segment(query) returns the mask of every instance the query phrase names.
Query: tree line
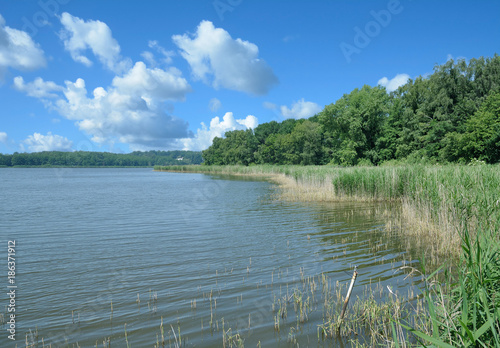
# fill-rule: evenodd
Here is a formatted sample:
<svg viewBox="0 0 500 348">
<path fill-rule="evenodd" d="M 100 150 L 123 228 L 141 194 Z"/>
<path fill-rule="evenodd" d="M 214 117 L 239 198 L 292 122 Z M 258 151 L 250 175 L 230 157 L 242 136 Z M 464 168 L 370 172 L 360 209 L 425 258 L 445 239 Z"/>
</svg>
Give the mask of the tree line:
<svg viewBox="0 0 500 348">
<path fill-rule="evenodd" d="M 465 163 L 475 160 L 496 163 L 500 161 L 500 56 L 496 55 L 492 58 L 450 61 L 436 67 L 430 76 L 411 79 L 404 85 L 389 94 L 383 86 L 357 88 L 326 107 L 318 114 L 308 119 L 288 119 L 282 122 L 271 121 L 260 125 L 254 129 L 228 131 L 223 138 L 215 138 L 211 146 L 202 153 L 206 165 L 249 164 L 286 164 L 315 165 L 327 164 L 346 165 L 375 165 L 389 161 L 440 163 L 454 162 Z"/>
<path fill-rule="evenodd" d="M 202 164 L 202 156 L 201 152 L 187 151 L 151 151 L 143 152 L 137 151 L 127 154 L 122 154 L 103 152 L 78 151 L 74 152 L 48 151 L 43 152 L 29 153 L 0 154 L 0 166 L 58 166 L 81 167 L 100 167 L 104 166 L 129 167 L 148 167 L 157 165 L 198 164 Z"/>
</svg>

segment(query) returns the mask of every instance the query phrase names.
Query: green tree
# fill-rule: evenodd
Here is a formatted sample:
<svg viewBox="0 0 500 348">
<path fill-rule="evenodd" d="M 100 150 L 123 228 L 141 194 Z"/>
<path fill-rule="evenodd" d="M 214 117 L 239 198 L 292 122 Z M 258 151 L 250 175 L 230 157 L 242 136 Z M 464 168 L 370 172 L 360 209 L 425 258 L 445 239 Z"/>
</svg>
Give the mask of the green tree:
<svg viewBox="0 0 500 348">
<path fill-rule="evenodd" d="M 380 136 L 384 122 L 386 121 L 389 109 L 389 98 L 384 87 L 371 87 L 366 85 L 359 89 L 353 90 L 350 94 L 346 94 L 334 104 L 327 106 L 319 116 L 319 119 L 331 143 L 332 149 L 332 162 L 336 164 L 349 165 L 355 165 L 359 159 L 364 158 L 369 160 L 373 163 L 379 163 L 380 157 L 376 148 L 377 141 Z"/>
<path fill-rule="evenodd" d="M 264 123 L 257 126 L 254 130 L 254 134 L 259 144 L 264 144 L 266 140 L 271 134 L 275 134 L 279 132 L 281 126 L 278 122 L 274 121 Z"/>
<path fill-rule="evenodd" d="M 294 151 L 295 156 L 291 164 L 311 165 L 316 164 L 321 164 L 323 156 L 322 153 L 322 129 L 319 123 L 308 121 L 310 120 L 304 120 L 306 121 L 296 124 L 290 136 L 291 145 L 289 148 L 290 151 Z"/>
<path fill-rule="evenodd" d="M 465 157 L 468 160 L 475 158 L 490 163 L 495 163 L 500 161 L 500 92 L 490 94 L 481 107 L 466 123 L 466 131 L 461 141 Z"/>
<path fill-rule="evenodd" d="M 0 154 L 0 166 L 11 166 L 11 160 L 12 156 L 10 155 L 6 155 Z"/>
<path fill-rule="evenodd" d="M 254 153 L 258 150 L 258 142 L 251 129 L 245 130 L 237 130 L 225 132 L 225 138 L 214 138 L 212 145 L 207 150 L 203 151 L 203 157 L 207 165 L 218 165 L 237 164 L 248 165 L 251 163 L 255 163 Z"/>
</svg>

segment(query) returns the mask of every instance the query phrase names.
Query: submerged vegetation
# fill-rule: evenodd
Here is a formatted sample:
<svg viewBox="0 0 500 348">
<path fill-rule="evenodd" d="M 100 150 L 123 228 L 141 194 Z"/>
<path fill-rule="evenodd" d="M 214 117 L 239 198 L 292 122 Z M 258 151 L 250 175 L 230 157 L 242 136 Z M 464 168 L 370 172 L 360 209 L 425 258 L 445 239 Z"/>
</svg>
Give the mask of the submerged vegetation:
<svg viewBox="0 0 500 348">
<path fill-rule="evenodd" d="M 403 266 L 400 270 L 421 280 L 422 293 L 402 295 L 381 287 L 367 287 L 362 296 L 352 300 L 346 316 L 341 320 L 341 308 L 345 298 L 345 284 L 335 283 L 324 273 L 307 276 L 301 272 L 300 282 L 273 289 L 274 270 L 264 290 L 273 296 L 273 302 L 259 313 L 241 313 L 243 320 L 217 316 L 217 306 L 224 305 L 220 290 L 204 292 L 185 304 L 193 312 L 200 311 L 200 333 L 183 332 L 179 319 L 160 317 L 155 347 L 189 345 L 189 335 L 218 337 L 217 345 L 225 347 L 243 347 L 259 314 L 275 334 L 277 341 L 285 338 L 289 346 L 298 347 L 302 330 L 312 322 L 317 332 L 317 346 L 334 339 L 354 347 L 405 347 L 424 346 L 447 347 L 500 347 L 500 164 L 500 85 L 500 56 L 491 58 L 451 61 L 435 68 L 432 75 L 411 80 L 388 95 L 383 87 L 366 86 L 354 90 L 309 119 L 264 123 L 254 129 L 229 131 L 223 138 L 215 138 L 212 145 L 203 152 L 204 165 L 192 166 L 176 160 L 164 162 L 156 152 L 152 156 L 135 154 L 160 171 L 259 176 L 277 183 L 277 199 L 306 202 L 385 202 L 389 208 L 379 213 L 386 217 L 385 231 L 400 234 L 419 261 L 419 269 Z M 121 344 L 128 347 L 134 333 L 124 323 Z M 154 315 L 159 301 L 156 292 L 149 294 L 148 311 Z M 13 154 L 9 165 L 25 165 L 22 154 Z M 32 334 L 26 336 L 26 345 L 38 346 L 38 330 L 35 342 Z M 244 301 L 242 295 L 231 298 L 238 304 Z M 189 163 L 201 163 L 198 153 Z M 109 347 L 111 343 L 108 337 L 102 344 Z M 245 272 L 248 279 L 252 259 Z M 140 293 L 136 301 L 140 312 Z M 111 324 L 113 320 L 113 305 L 111 301 Z M 32 154 L 33 160 L 41 155 Z"/>
<path fill-rule="evenodd" d="M 425 312 L 423 298 L 415 298 L 410 302 L 395 292 L 388 295 L 386 289 L 378 285 L 364 288 L 362 296 L 352 300 L 353 305 L 341 322 L 339 318 L 346 291 L 346 285 L 332 280 L 326 273 L 310 276 L 301 273 L 301 278 L 295 284 L 277 285 L 262 289 L 272 295 L 272 300 L 266 304 L 265 312 L 255 313 L 241 313 L 231 319 L 217 314 L 217 306 L 235 299 L 230 296 L 221 296 L 221 292 L 217 285 L 209 291 L 200 293 L 198 298 L 191 301 L 191 316 L 184 317 L 184 320 L 199 320 L 199 331 L 195 334 L 186 334 L 183 330 L 183 322 L 178 318 L 165 318 L 157 314 L 153 307 L 143 308 L 143 314 L 156 317 L 156 325 L 150 340 L 154 348 L 167 347 L 181 347 L 190 346 L 192 336 L 196 336 L 210 346 L 227 347 L 244 347 L 246 338 L 252 331 L 254 327 L 275 322 L 270 329 L 274 334 L 275 342 L 286 341 L 291 347 L 300 347 L 298 335 L 308 329 L 311 333 L 310 342 L 317 341 L 318 346 L 330 345 L 332 338 L 341 343 L 361 347 L 372 347 L 383 342 L 391 330 L 390 321 L 396 319 L 410 318 L 408 322 L 428 333 L 432 323 L 428 320 L 419 323 L 413 312 Z M 99 318 L 103 326 L 111 328 L 111 336 L 104 337 L 95 341 L 95 346 L 109 347 L 113 345 L 132 347 L 135 332 L 139 329 L 130 330 L 131 323 L 114 323 L 113 317 Z M 36 328 L 25 334 L 26 348 L 34 348 L 59 346 L 53 339 L 44 337 L 44 331 Z M 77 320 L 73 320 L 66 325 L 71 329 L 82 326 L 79 315 Z M 77 347 L 85 345 L 66 339 L 64 346 Z M 407 330 L 401 325 L 396 324 L 398 337 L 402 337 Z M 283 270 L 278 270 L 275 275 L 277 280 L 285 276 Z M 311 327 L 310 322 L 312 316 L 321 323 Z M 231 276 L 232 272 L 219 275 L 221 281 L 226 276 Z M 238 298 L 239 304 L 246 300 Z M 117 332 L 113 332 L 113 328 L 119 328 Z M 197 302 L 198 306 L 192 306 Z"/>
<path fill-rule="evenodd" d="M 217 175 L 222 174 L 265 176 L 280 185 L 279 198 L 297 201 L 385 201 L 398 203 L 401 213 L 389 218 L 388 229 L 399 229 L 413 247 L 421 243 L 419 250 L 423 250 L 422 263 L 433 265 L 433 269 L 439 268 L 429 276 L 422 272 L 426 283 L 425 300 L 426 310 L 414 311 L 418 321 L 408 322 L 398 314 L 400 306 L 393 307 L 383 303 L 374 305 L 374 312 L 384 324 L 374 332 L 382 332 L 386 346 L 410 346 L 414 344 L 432 344 L 439 347 L 500 347 L 500 170 L 499 165 L 448 165 L 442 166 L 418 165 L 341 168 L 330 166 L 186 166 L 154 167 L 160 171 L 197 172 Z M 437 274 L 450 265 L 456 269 L 455 274 L 445 276 L 446 282 L 438 281 Z M 332 331 L 333 317 L 320 327 L 324 335 Z M 441 268 L 436 266 L 445 263 Z"/>
<path fill-rule="evenodd" d="M 156 170 L 190 171 L 214 174 L 263 175 L 280 184 L 280 198 L 296 201 L 372 201 L 395 202 L 401 213 L 388 216 L 387 230 L 400 230 L 410 245 L 421 252 L 421 261 L 435 269 L 442 264 L 430 277 L 424 276 L 427 285 L 425 295 L 427 310 L 414 313 L 425 324 L 404 323 L 392 307 L 383 317 L 392 317 L 391 330 L 384 329 L 384 344 L 397 347 L 414 344 L 409 337 L 417 339 L 421 345 L 444 347 L 500 347 L 500 166 L 500 81 L 500 55 L 492 58 L 450 61 L 435 68 L 431 76 L 412 79 L 389 95 L 382 86 L 358 88 L 326 107 L 318 114 L 306 120 L 289 120 L 261 124 L 253 130 L 227 132 L 223 138 L 215 138 L 212 145 L 203 152 L 204 166 L 155 167 Z M 444 283 L 434 276 L 446 269 L 454 269 Z M 325 333 L 332 323 L 321 327 Z M 414 336 L 406 335 L 403 329 L 413 332 Z"/>
</svg>

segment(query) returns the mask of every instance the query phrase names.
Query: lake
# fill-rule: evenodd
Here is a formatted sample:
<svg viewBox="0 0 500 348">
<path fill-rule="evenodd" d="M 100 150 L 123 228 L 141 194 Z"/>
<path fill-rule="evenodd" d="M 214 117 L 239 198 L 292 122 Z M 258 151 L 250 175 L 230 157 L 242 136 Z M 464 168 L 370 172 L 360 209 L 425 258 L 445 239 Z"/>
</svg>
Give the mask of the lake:
<svg viewBox="0 0 500 348">
<path fill-rule="evenodd" d="M 168 346 L 181 336 L 182 344 L 188 347 L 222 347 L 223 327 L 227 340 L 239 333 L 247 347 L 289 347 L 291 335 L 301 347 L 349 345 L 332 339 L 317 340 L 318 325 L 323 323 L 324 315 L 318 300 L 311 299 L 306 320 L 298 320 L 291 304 L 278 332 L 276 325 L 278 299 L 290 299 L 294 292 L 323 274 L 331 284 L 349 284 L 355 264 L 359 273 L 351 301 L 360 296 L 368 285 L 375 284 L 388 293 L 387 287 L 404 295 L 413 284 L 398 267 L 414 262 L 405 261 L 405 241 L 395 233 L 384 232 L 385 221 L 379 204 L 344 203 L 328 204 L 283 202 L 275 199 L 276 186 L 266 181 L 195 174 L 154 172 L 150 169 L 134 169 L 0 168 L 0 202 L 2 257 L 6 274 L 8 240 L 16 241 L 16 342 L 8 339 L 6 310 L 2 310 L 4 323 L 0 338 L 0 347 L 25 346 L 26 334 L 29 342 L 37 341 L 57 347 L 63 346 L 100 347 L 109 339 L 112 346 L 151 347 L 162 340 L 162 331 Z M 1 306 L 5 309 L 9 301 L 7 294 L 7 278 L 4 274 Z"/>
</svg>

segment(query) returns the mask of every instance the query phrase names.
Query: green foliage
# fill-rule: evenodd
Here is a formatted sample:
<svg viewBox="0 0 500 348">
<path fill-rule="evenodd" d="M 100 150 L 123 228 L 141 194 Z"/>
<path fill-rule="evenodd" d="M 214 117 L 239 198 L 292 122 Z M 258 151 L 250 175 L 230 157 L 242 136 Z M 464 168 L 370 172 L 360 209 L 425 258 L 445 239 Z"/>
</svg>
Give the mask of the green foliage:
<svg viewBox="0 0 500 348">
<path fill-rule="evenodd" d="M 247 130 L 240 130 L 230 131 L 225 133 L 225 138 L 214 138 L 213 143 L 207 150 L 203 151 L 203 156 L 206 165 L 220 165 L 235 164 L 248 165 L 255 162 L 254 154 L 257 150 L 258 145 L 258 141 L 251 129 Z"/>
<path fill-rule="evenodd" d="M 146 167 L 157 165 L 190 164 L 200 164 L 202 160 L 201 152 L 183 151 L 156 151 L 140 152 L 138 151 L 127 154 L 121 154 L 102 152 L 92 152 L 78 151 L 74 152 L 44 151 L 46 152 L 26 153 L 15 153 L 11 155 L 4 155 L 0 154 L 0 166 L 58 166 L 81 167 L 99 167 L 104 166 L 115 167 L 133 167 L 137 166 Z"/>
<path fill-rule="evenodd" d="M 498 226 L 493 229 L 487 228 L 478 233 L 474 241 L 467 229 L 462 232 L 462 247 L 463 251 L 462 264 L 457 284 L 451 292 L 447 289 L 440 285 L 428 286 L 425 294 L 428 306 L 428 311 L 433 325 L 432 336 L 428 334 L 404 325 L 409 330 L 422 341 L 429 342 L 438 347 L 500 347 L 500 243 L 497 236 Z"/>
<path fill-rule="evenodd" d="M 375 146 L 380 135 L 389 109 L 389 97 L 384 88 L 380 87 L 373 88 L 365 85 L 361 90 L 356 89 L 349 94 L 345 95 L 334 104 L 328 107 L 321 113 L 320 118 L 325 130 L 332 140 L 332 163 L 344 165 L 355 165 L 362 158 L 370 160 L 373 163 L 379 163 L 379 158 Z"/>
<path fill-rule="evenodd" d="M 344 95 L 334 103 L 326 106 L 323 111 L 307 120 L 288 119 L 280 123 L 274 121 L 260 125 L 253 131 L 228 131 L 223 139 L 216 138 L 210 148 L 203 152 L 205 163 L 222 165 L 235 164 L 333 164 L 345 166 L 373 164 L 378 165 L 387 161 L 395 160 L 405 163 L 445 163 L 450 162 L 467 163 L 474 159 L 484 160 L 488 163 L 498 163 L 500 159 L 500 55 L 495 57 L 456 61 L 451 60 L 434 68 L 434 73 L 427 77 L 417 77 L 388 95 L 383 87 L 364 86 Z"/>
<path fill-rule="evenodd" d="M 427 283 L 425 298 L 427 305 L 426 315 L 420 316 L 422 324 L 400 323 L 405 320 L 401 317 L 393 319 L 412 333 L 422 346 L 449 347 L 500 347 L 500 185 L 499 164 L 489 165 L 476 160 L 473 165 L 446 165 L 442 166 L 414 165 L 394 165 L 394 159 L 382 166 L 341 168 L 332 166 L 181 166 L 156 169 L 212 173 L 260 175 L 281 174 L 294 179 L 294 182 L 307 186 L 310 193 L 315 185 L 321 189 L 328 183 L 333 183 L 332 199 L 344 196 L 350 199 L 362 198 L 367 200 L 402 201 L 426 213 L 421 216 L 435 222 L 444 221 L 444 226 L 453 224 L 453 234 L 445 237 L 443 247 L 452 244 L 451 238 L 458 238 L 457 247 L 450 250 L 447 259 L 460 262 L 451 264 L 457 269 L 458 282 L 443 283 L 433 279 L 434 275 L 444 275 L 438 271 L 426 277 Z M 401 342 L 392 323 L 394 346 L 413 346 L 408 333 Z M 441 252 L 433 246 L 433 253 Z M 440 229 L 437 237 L 445 232 Z M 438 244 L 434 238 L 431 244 Z"/>
<path fill-rule="evenodd" d="M 467 160 L 474 159 L 484 160 L 489 163 L 495 163 L 500 161 L 500 91 L 490 95 L 486 100 L 481 107 L 465 124 L 466 130 L 462 137 L 457 138 L 457 142 L 462 145 L 464 156 Z"/>
<path fill-rule="evenodd" d="M 202 153 L 206 165 L 225 165 L 240 164 L 244 165 L 255 164 L 296 164 L 307 165 L 324 163 L 323 130 L 319 123 L 308 120 L 297 120 L 291 119 L 280 123 L 274 122 L 266 123 L 257 127 L 255 131 L 249 130 L 238 130 L 226 132 L 224 138 L 215 138 L 211 146 Z"/>
</svg>

